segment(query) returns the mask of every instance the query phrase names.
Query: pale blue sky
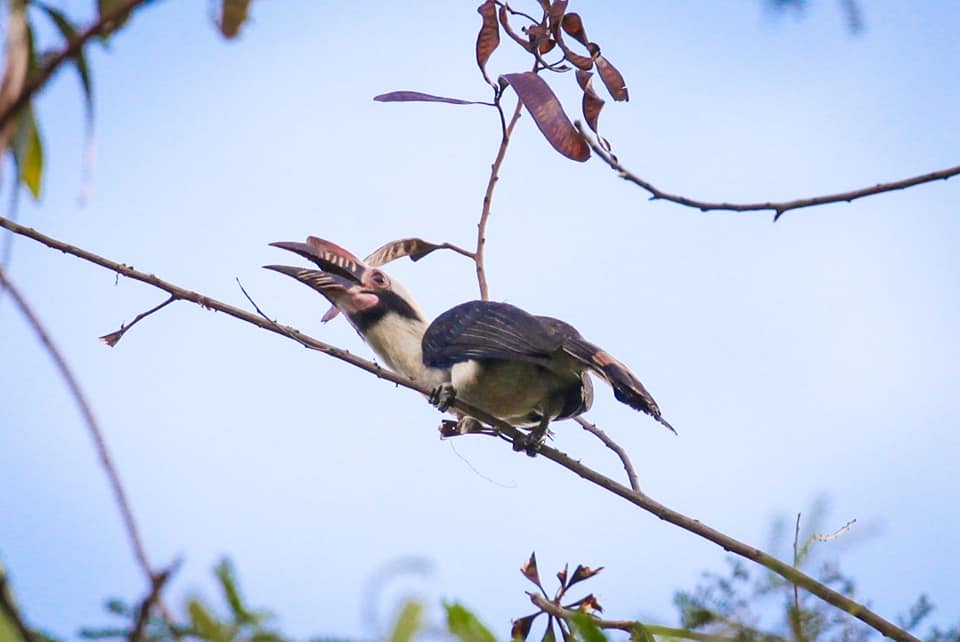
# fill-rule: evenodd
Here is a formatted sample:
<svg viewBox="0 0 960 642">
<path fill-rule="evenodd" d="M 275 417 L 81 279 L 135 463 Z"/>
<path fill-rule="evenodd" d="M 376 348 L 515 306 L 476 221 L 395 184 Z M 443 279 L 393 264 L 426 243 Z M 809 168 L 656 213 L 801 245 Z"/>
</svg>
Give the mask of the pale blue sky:
<svg viewBox="0 0 960 642">
<path fill-rule="evenodd" d="M 956 588 L 958 423 L 960 187 L 952 180 L 857 202 L 789 213 L 774 226 L 766 214 L 705 214 L 648 199 L 596 160 L 580 165 L 557 156 L 524 116 L 503 169 L 489 230 L 488 265 L 492 297 L 567 320 L 636 370 L 681 436 L 676 438 L 620 403 L 600 384 L 591 416 L 633 454 L 644 491 L 672 507 L 748 542 L 765 547 L 772 518 L 805 510 L 822 493 L 833 501 L 827 528 L 858 518 L 852 536 L 821 548 L 858 580 L 859 594 L 884 616 L 895 617 L 926 591 L 942 624 L 955 624 L 960 602 Z M 292 634 L 372 635 L 361 611 L 367 581 L 381 566 L 407 556 L 430 559 L 432 574 L 400 583 L 428 599 L 459 598 L 504 636 L 510 618 L 530 611 L 518 567 L 535 548 L 546 575 L 568 562 L 608 567 L 592 584 L 611 617 L 674 623 L 672 593 L 693 586 L 702 570 L 723 568 L 724 551 L 605 494 L 545 460 L 531 460 L 490 439 L 437 440 L 438 414 L 420 398 L 263 331 L 181 302 L 146 320 L 111 350 L 96 339 L 164 298 L 164 294 L 18 238 L 9 275 L 25 290 L 74 366 L 105 430 L 155 564 L 185 558 L 169 601 L 197 591 L 212 594 L 209 569 L 222 554 L 233 556 L 252 604 L 272 607 Z M 373 103 L 372 95 L 399 88 L 487 100 L 472 52 L 479 19 L 472 3 L 300 3 L 253 3 L 253 20 L 236 43 L 219 40 L 207 3 L 159 3 L 144 9 L 104 52 L 94 48 L 97 138 L 92 196 L 80 207 L 83 114 L 76 79 L 63 71 L 37 102 L 49 153 L 44 200 L 21 208 L 20 219 L 50 235 L 244 307 L 236 276 L 269 314 L 334 344 L 371 356 L 343 319 L 321 326 L 324 300 L 260 265 L 293 260 L 266 243 L 320 235 L 359 253 L 405 235 L 471 245 L 499 129 L 495 113 L 481 107 Z M 802 20 L 771 18 L 756 1 L 624 3 L 572 7 L 626 78 L 632 101 L 606 108 L 600 126 L 626 166 L 669 191 L 715 200 L 766 200 L 823 194 L 956 165 L 960 140 L 957 79 L 959 6 L 943 3 L 869 2 L 864 35 L 851 38 L 834 2 L 819 0 Z M 32 620 L 70 638 L 79 627 L 109 622 L 100 605 L 110 595 L 133 599 L 145 589 L 77 411 L 45 354 L 7 300 L 0 307 L 0 515 L 0 555 Z M 456 255 L 391 266 L 431 315 L 477 295 L 471 264 Z M 568 422 L 556 425 L 556 446 L 615 476 L 621 471 L 609 453 Z M 493 74 L 524 69 L 528 62 L 504 51 L 488 65 Z M 572 76 L 553 83 L 572 113 L 580 102 Z"/>
</svg>

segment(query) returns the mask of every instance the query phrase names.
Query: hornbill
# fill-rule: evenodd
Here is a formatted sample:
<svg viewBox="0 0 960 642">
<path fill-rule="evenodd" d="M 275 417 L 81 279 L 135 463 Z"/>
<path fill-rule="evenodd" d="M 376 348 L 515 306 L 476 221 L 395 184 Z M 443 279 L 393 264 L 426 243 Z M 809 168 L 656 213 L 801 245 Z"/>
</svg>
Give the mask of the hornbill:
<svg viewBox="0 0 960 642">
<path fill-rule="evenodd" d="M 277 242 L 270 245 L 298 254 L 319 266 L 319 270 L 280 265 L 263 266 L 290 276 L 318 291 L 335 306 L 322 318 L 326 322 L 341 310 L 355 329 L 389 368 L 432 390 L 431 402 L 444 412 L 456 398 L 484 410 L 514 426 L 532 428 L 525 441 L 513 445 L 533 456 L 545 439 L 550 421 L 576 417 L 591 408 L 593 393 L 590 370 L 610 384 L 618 400 L 649 415 L 675 433 L 646 389 L 628 368 L 605 351 L 584 339 L 572 325 L 550 317 L 532 315 L 510 304 L 476 300 L 457 305 L 430 322 L 404 287 L 378 267 L 400 256 L 409 255 L 415 260 L 437 247 L 414 238 L 387 244 L 363 261 L 334 243 L 310 236 L 306 243 Z"/>
</svg>

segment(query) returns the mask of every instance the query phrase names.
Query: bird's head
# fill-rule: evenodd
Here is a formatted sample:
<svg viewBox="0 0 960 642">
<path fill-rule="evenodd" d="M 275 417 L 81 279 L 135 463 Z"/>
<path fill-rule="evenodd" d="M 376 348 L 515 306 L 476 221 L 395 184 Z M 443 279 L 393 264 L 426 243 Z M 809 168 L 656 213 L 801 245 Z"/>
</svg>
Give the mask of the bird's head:
<svg viewBox="0 0 960 642">
<path fill-rule="evenodd" d="M 318 291 L 335 306 L 324 315 L 323 321 L 328 321 L 337 315 L 337 310 L 342 311 L 360 334 L 366 336 L 370 329 L 391 314 L 410 321 L 425 323 L 424 315 L 408 292 L 400 283 L 378 267 L 369 264 L 343 248 L 329 241 L 311 236 L 304 242 L 276 242 L 269 245 L 293 252 L 309 260 L 321 269 L 314 269 L 280 265 L 268 265 L 263 267 L 288 275 Z"/>
</svg>

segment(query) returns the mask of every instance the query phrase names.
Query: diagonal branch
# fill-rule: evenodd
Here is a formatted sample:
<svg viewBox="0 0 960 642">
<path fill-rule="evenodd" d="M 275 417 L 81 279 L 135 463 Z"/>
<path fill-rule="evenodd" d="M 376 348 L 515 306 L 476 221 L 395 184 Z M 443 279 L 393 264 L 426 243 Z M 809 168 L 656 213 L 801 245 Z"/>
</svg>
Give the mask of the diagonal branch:
<svg viewBox="0 0 960 642">
<path fill-rule="evenodd" d="M 68 41 L 64 47 L 48 57 L 47 61 L 32 74 L 15 100 L 4 110 L 0 114 L 0 129 L 23 108 L 38 91 L 43 88 L 57 69 L 64 63 L 77 55 L 88 41 L 100 34 L 107 25 L 120 21 L 131 12 L 148 0 L 123 0 L 107 11 L 101 14 L 98 18 Z"/>
<path fill-rule="evenodd" d="M 864 622 L 884 635 L 900 642 L 919 642 L 918 638 L 866 607 L 771 555 L 665 506 L 648 496 L 630 488 L 588 467 L 559 450 L 543 445 L 540 455 L 655 516 L 716 544 L 726 550 L 763 566 L 814 595 Z M 257 315 L 165 281 L 157 277 L 68 244 L 1 217 L 0 226 L 41 243 L 51 248 L 77 257 L 167 292 L 178 299 L 190 301 L 208 309 L 218 311 L 274 333 L 294 339 L 311 348 L 360 368 L 380 378 L 428 396 L 432 391 L 402 376 L 386 370 L 372 362 L 308 336 L 291 327 L 276 324 Z M 522 433 L 513 426 L 457 399 L 452 406 L 464 413 L 497 428 L 500 434 L 512 440 L 522 438 Z"/>
<path fill-rule="evenodd" d="M 787 211 L 828 204 L 854 201 L 868 196 L 895 191 L 960 175 L 960 165 L 908 178 L 835 194 L 777 202 L 770 201 L 764 202 L 740 204 L 725 202 L 712 202 L 702 201 L 663 191 L 647 181 L 637 176 L 624 167 L 615 156 L 603 148 L 578 120 L 576 127 L 586 141 L 602 160 L 623 179 L 635 184 L 650 193 L 652 200 L 663 200 L 704 211 L 732 211 L 736 212 L 767 211 L 774 211 L 774 222 Z"/>
</svg>

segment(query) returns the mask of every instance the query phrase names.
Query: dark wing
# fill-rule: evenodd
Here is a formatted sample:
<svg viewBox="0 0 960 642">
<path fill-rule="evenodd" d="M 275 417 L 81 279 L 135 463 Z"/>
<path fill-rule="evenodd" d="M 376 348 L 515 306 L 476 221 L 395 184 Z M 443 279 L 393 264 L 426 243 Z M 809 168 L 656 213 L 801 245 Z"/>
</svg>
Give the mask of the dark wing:
<svg viewBox="0 0 960 642">
<path fill-rule="evenodd" d="M 546 325 L 554 336 L 562 337 L 562 350 L 595 372 L 609 383 L 613 389 L 616 399 L 627 405 L 650 415 L 660 423 L 676 434 L 676 430 L 662 417 L 658 405 L 636 376 L 621 362 L 605 351 L 583 338 L 575 328 L 561 321 L 547 317 L 539 317 L 540 321 Z"/>
<path fill-rule="evenodd" d="M 456 363 L 474 359 L 495 359 L 518 360 L 545 365 L 555 353 L 563 347 L 563 338 L 559 336 L 539 318 L 509 304 L 485 301 L 471 301 L 457 306 L 440 315 L 428 328 L 422 340 L 423 362 L 430 367 L 447 368 Z"/>
</svg>

